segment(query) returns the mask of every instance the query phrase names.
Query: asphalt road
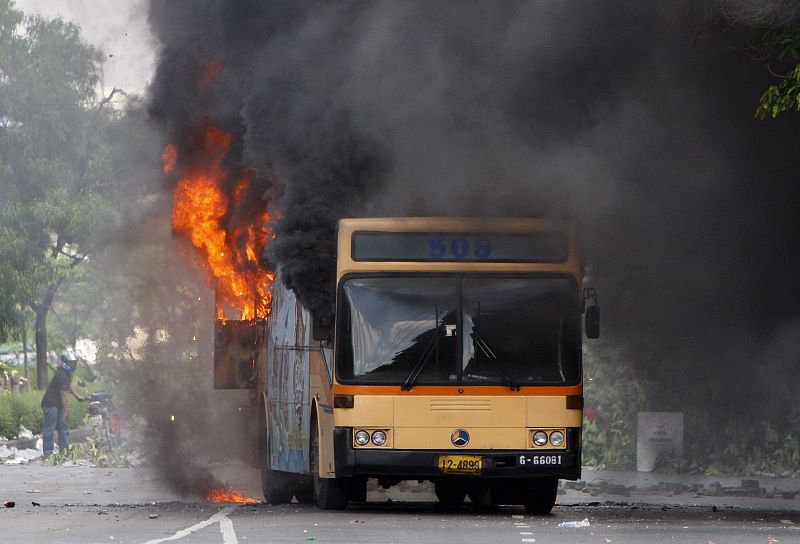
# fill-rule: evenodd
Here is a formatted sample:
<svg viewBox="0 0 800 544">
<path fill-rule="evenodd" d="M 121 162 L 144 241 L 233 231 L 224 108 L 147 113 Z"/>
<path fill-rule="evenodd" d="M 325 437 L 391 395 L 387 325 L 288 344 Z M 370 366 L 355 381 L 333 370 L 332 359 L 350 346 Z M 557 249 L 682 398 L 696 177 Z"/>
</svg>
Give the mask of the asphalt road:
<svg viewBox="0 0 800 544">
<path fill-rule="evenodd" d="M 95 507 L 91 506 L 23 506 L 0 513 L 0 541 L 10 543 L 118 543 L 159 544 L 163 542 L 231 544 L 240 543 L 427 543 L 490 544 L 509 543 L 661 543 L 688 542 L 705 544 L 800 543 L 800 529 L 786 522 L 786 513 L 721 508 L 714 512 L 705 507 L 672 507 L 619 505 L 603 506 L 559 506 L 552 515 L 540 517 L 527 516 L 515 508 L 476 510 L 466 506 L 456 511 L 444 511 L 434 503 L 382 502 L 353 507 L 341 512 L 330 512 L 303 505 L 269 506 L 229 506 L 178 503 L 144 506 Z M 560 522 L 589 519 L 590 527 L 559 528 Z"/>
<path fill-rule="evenodd" d="M 584 472 L 585 480 L 608 480 L 627 491 L 625 495 L 564 489 L 559 497 L 560 503 L 549 516 L 526 516 L 520 507 L 482 509 L 466 504 L 457 510 L 443 510 L 426 485 L 408 484 L 386 491 L 371 487 L 367 503 L 339 512 L 321 511 L 314 507 L 297 504 L 275 507 L 265 505 L 245 506 L 218 504 L 178 497 L 162 483 L 157 473 L 148 469 L 105 469 L 85 467 L 56 467 L 33 464 L 25 466 L 0 466 L 0 500 L 15 500 L 15 508 L 0 508 L 0 544 L 117 543 L 159 544 L 163 542 L 232 544 L 257 543 L 480 543 L 645 543 L 680 542 L 695 543 L 800 544 L 800 499 L 779 497 L 709 496 L 691 491 L 655 492 L 646 485 L 667 476 L 630 473 Z M 218 473 L 245 493 L 259 497 L 257 471 L 241 465 L 219 466 Z M 778 480 L 760 483 L 767 489 L 797 489 L 798 481 Z M 560 522 L 588 520 L 589 527 L 561 528 Z M 725 486 L 742 480 L 720 481 Z"/>
</svg>

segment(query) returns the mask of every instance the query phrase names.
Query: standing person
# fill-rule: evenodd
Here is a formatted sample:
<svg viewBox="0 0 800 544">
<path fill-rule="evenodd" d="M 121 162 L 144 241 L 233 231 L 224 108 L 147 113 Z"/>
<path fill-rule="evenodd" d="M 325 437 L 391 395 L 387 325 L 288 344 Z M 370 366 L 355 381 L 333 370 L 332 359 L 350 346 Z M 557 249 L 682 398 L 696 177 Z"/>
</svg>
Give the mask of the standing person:
<svg viewBox="0 0 800 544">
<path fill-rule="evenodd" d="M 71 382 L 72 375 L 77 367 L 78 359 L 72 351 L 64 351 L 60 357 L 60 363 L 53 378 L 49 384 L 41 403 L 44 416 L 43 445 L 43 457 L 47 458 L 53 453 L 54 447 L 53 432 L 58 429 L 59 450 L 63 451 L 69 448 L 69 437 L 67 392 L 71 393 L 79 401 L 86 400 L 76 393 L 72 387 Z"/>
</svg>

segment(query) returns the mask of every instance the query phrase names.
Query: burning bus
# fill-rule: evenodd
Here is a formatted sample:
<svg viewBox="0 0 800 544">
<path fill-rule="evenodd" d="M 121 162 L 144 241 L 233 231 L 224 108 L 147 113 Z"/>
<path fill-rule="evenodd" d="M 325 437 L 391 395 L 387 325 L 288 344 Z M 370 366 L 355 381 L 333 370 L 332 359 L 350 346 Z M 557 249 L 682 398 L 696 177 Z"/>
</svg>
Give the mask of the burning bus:
<svg viewBox="0 0 800 544">
<path fill-rule="evenodd" d="M 271 283 L 269 312 L 255 310 L 239 320 L 217 320 L 215 355 L 215 388 L 252 389 L 255 394 L 258 418 L 258 453 L 265 499 L 270 503 L 315 502 L 324 509 L 342 509 L 351 501 L 364 501 L 370 477 L 387 487 L 405 480 L 430 480 L 440 501 L 452 507 L 468 498 L 477 503 L 523 505 L 529 513 L 547 513 L 553 508 L 559 479 L 579 479 L 581 468 L 581 431 L 583 400 L 581 353 L 582 336 L 599 337 L 599 309 L 595 290 L 582 287 L 582 270 L 575 227 L 566 222 L 530 219 L 398 218 L 340 219 L 337 237 L 335 309 L 332 325 L 307 311 L 278 277 L 261 278 Z M 248 291 L 267 299 L 262 286 Z"/>
</svg>

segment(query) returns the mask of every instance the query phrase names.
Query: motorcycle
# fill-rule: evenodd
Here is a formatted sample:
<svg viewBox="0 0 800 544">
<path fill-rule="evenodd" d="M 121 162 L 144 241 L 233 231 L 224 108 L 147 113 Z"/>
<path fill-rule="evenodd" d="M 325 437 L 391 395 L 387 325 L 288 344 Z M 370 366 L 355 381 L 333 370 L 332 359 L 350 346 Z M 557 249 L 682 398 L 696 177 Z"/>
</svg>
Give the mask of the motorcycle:
<svg viewBox="0 0 800 544">
<path fill-rule="evenodd" d="M 89 422 L 93 429 L 93 433 L 96 444 L 98 448 L 104 448 L 110 451 L 115 451 L 119 446 L 121 442 L 121 429 L 119 413 L 113 403 L 112 399 L 113 395 L 110 392 L 99 391 L 91 393 L 84 394 L 85 400 L 88 404 L 87 410 Z M 86 392 L 84 381 L 80 381 L 78 385 L 84 388 Z"/>
</svg>

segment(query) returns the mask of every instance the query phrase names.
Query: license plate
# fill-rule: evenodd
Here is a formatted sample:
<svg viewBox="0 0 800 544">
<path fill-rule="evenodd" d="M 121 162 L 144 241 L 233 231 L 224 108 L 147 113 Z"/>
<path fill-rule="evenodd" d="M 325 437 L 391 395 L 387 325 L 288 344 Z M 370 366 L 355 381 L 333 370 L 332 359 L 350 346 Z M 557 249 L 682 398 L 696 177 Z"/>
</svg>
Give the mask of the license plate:
<svg viewBox="0 0 800 544">
<path fill-rule="evenodd" d="M 480 473 L 483 466 L 483 459 L 479 456 L 457 455 L 442 455 L 437 457 L 437 467 L 444 472 L 449 473 Z"/>
<path fill-rule="evenodd" d="M 564 463 L 563 454 L 536 454 L 534 455 L 521 455 L 519 458 L 519 465 L 524 466 L 560 466 Z"/>
</svg>

